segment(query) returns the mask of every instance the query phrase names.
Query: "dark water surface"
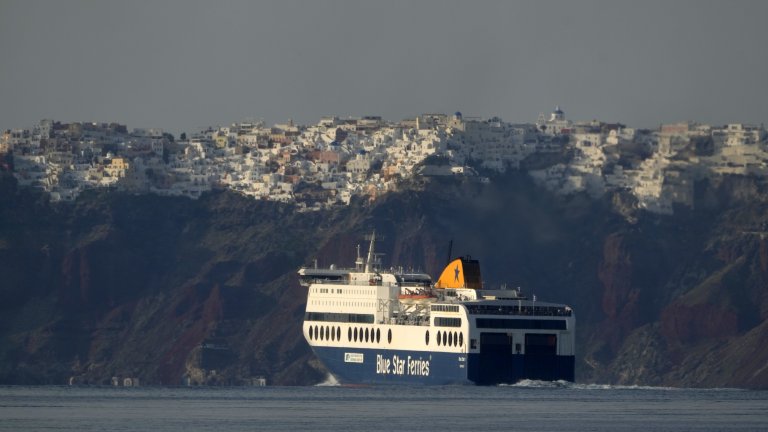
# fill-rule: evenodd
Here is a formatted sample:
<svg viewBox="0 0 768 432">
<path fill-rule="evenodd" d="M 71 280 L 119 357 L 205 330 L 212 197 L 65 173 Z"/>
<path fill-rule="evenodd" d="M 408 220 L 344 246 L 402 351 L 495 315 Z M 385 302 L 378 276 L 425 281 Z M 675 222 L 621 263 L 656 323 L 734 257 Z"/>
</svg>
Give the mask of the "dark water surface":
<svg viewBox="0 0 768 432">
<path fill-rule="evenodd" d="M 332 386 L 305 387 L 221 388 L 186 388 L 36 387 L 0 387 L 0 431 L 349 431 L 644 431 L 768 431 L 768 392 L 727 389 L 712 390 L 609 386 L 527 382 L 517 386 L 485 387 L 456 386 L 436 387 L 385 386 L 356 388 Z"/>
</svg>

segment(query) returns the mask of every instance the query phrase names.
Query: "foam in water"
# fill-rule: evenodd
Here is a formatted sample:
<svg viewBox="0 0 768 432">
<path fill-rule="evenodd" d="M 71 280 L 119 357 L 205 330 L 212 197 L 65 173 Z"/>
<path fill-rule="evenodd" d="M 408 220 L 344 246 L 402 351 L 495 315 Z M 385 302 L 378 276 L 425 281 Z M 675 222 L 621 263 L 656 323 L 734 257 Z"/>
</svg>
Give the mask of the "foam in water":
<svg viewBox="0 0 768 432">
<path fill-rule="evenodd" d="M 588 384 L 579 384 L 561 380 L 557 381 L 549 381 L 531 380 L 522 380 L 515 384 L 509 385 L 500 385 L 521 388 L 544 388 L 549 389 L 558 388 L 582 390 L 662 390 L 667 391 L 680 389 L 673 387 L 662 387 L 631 385 L 620 385 L 598 384 L 594 383 Z"/>
<path fill-rule="evenodd" d="M 316 384 L 316 386 L 321 387 L 325 387 L 340 386 L 340 384 L 336 378 L 331 374 L 329 373 L 324 381 L 320 383 Z"/>
</svg>

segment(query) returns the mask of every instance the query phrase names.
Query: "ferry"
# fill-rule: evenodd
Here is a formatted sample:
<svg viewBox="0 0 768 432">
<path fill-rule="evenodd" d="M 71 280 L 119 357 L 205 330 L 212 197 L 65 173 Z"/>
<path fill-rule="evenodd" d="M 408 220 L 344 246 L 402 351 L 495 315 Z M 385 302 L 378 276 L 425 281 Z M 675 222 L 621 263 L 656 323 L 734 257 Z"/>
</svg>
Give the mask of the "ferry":
<svg viewBox="0 0 768 432">
<path fill-rule="evenodd" d="M 487 385 L 512 384 L 524 379 L 551 381 L 574 381 L 575 318 L 573 309 L 567 305 L 537 301 L 535 296 L 528 298 L 516 289 L 485 289 L 481 277 L 479 262 L 468 257 L 460 257 L 450 261 L 434 285 L 429 274 L 381 268 L 381 256 L 375 253 L 375 233 L 371 235 L 367 256 L 362 258 L 359 244 L 354 269 L 306 267 L 298 271 L 300 283 L 309 289 L 303 327 L 303 335 L 314 352 L 331 374 L 342 384 L 431 384 L 440 385 L 463 384 Z"/>
</svg>

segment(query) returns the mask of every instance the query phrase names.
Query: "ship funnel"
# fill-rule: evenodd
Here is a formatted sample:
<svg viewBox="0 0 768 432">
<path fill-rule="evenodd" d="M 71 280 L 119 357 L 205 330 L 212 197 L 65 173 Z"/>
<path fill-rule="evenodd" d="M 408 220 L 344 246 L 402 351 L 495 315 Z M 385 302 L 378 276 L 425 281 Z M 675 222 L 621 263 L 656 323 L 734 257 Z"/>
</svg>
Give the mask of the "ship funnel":
<svg viewBox="0 0 768 432">
<path fill-rule="evenodd" d="M 470 257 L 460 257 L 449 263 L 444 269 L 435 285 L 435 288 L 459 288 L 482 289 L 482 281 L 479 264 L 479 261 L 470 259 Z"/>
</svg>

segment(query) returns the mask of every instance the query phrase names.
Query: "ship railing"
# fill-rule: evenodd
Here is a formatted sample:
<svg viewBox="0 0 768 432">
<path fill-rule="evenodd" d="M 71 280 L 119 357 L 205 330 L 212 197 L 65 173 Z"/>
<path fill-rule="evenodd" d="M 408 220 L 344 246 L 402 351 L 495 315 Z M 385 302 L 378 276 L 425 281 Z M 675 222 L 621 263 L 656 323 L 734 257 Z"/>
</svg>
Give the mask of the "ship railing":
<svg viewBox="0 0 768 432">
<path fill-rule="evenodd" d="M 351 281 L 348 279 L 340 279 L 336 280 L 332 279 L 322 278 L 320 279 L 314 279 L 307 281 L 301 281 L 301 285 L 306 286 L 315 284 L 322 285 L 346 285 L 363 287 L 370 286 L 385 286 L 392 287 L 397 285 L 389 282 L 385 283 L 379 280 L 365 281 Z"/>
<path fill-rule="evenodd" d="M 509 306 L 487 305 L 466 305 L 467 309 L 470 314 L 485 315 L 510 315 L 533 316 L 546 316 L 567 317 L 572 316 L 572 309 L 568 307 L 538 306 Z"/>
<path fill-rule="evenodd" d="M 417 315 L 401 315 L 390 318 L 389 323 L 395 325 L 425 326 L 429 326 L 429 316 Z"/>
</svg>

